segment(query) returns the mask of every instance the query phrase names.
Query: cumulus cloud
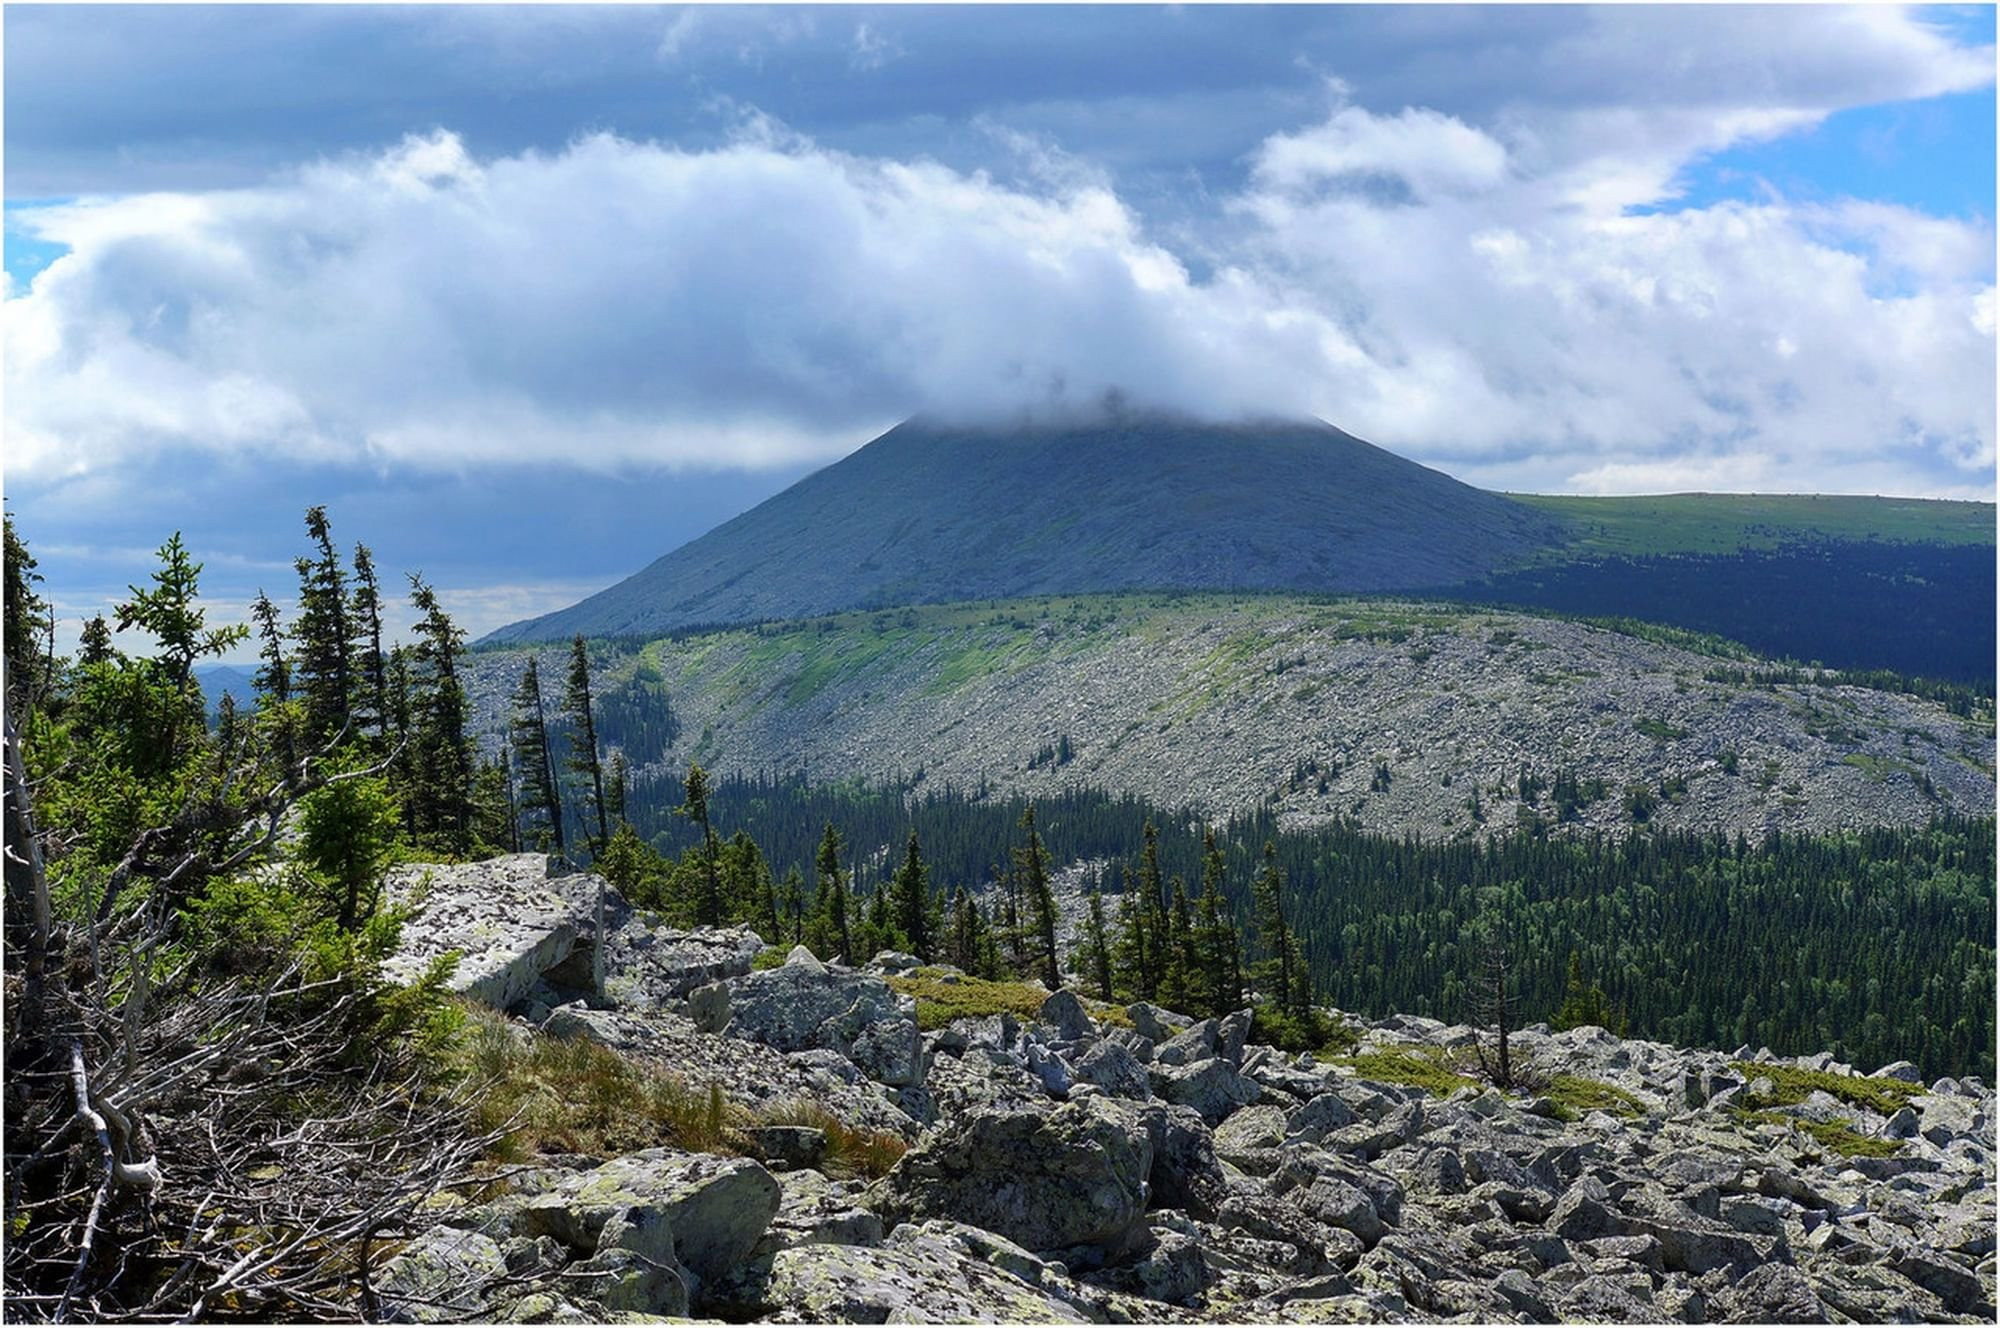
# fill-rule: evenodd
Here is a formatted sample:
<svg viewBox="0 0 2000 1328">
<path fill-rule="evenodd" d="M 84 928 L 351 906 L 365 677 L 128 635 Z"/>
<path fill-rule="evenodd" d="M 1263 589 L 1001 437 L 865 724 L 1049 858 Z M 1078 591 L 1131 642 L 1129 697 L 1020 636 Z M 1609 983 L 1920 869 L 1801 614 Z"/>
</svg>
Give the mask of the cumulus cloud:
<svg viewBox="0 0 2000 1328">
<path fill-rule="evenodd" d="M 1937 218 L 1883 203 L 1732 202 L 1673 210 L 1679 174 L 1700 152 L 1809 125 L 1858 86 L 1900 97 L 1975 85 L 1992 74 L 1920 24 L 1841 10 L 1819 48 L 1786 61 L 1683 72 L 1672 104 L 1586 109 L 1583 85 L 1563 105 L 1474 116 L 1418 105 L 1366 106 L 1332 85 L 1325 115 L 1264 140 L 1202 234 L 1161 239 L 1106 175 L 1053 150 L 1021 179 L 834 151 L 759 119 L 727 146 L 696 152 L 599 133 L 552 152 L 478 157 L 446 129 L 238 190 L 88 200 L 16 214 L 16 223 L 71 250 L 8 301 L 7 432 L 13 472 L 33 480 L 94 472 L 176 449 L 447 469 L 562 457 L 582 467 L 775 465 L 833 456 L 916 410 L 967 417 L 1086 409 L 1112 393 L 1148 405 L 1218 416 L 1309 413 L 1483 483 L 1598 491 L 1718 486 L 1949 493 L 1990 491 L 1995 457 L 1991 223 Z M 1611 15 L 1542 57 L 1557 90 L 1634 56 L 1654 17 Z M 1740 27 L 1775 22 L 1759 11 L 1722 20 Z"/>
</svg>

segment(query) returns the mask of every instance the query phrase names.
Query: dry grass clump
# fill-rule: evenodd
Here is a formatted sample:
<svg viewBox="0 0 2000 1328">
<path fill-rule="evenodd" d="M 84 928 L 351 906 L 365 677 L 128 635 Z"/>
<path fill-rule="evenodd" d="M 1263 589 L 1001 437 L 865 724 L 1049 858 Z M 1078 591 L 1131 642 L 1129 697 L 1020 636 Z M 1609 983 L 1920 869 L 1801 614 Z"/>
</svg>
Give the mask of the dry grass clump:
<svg viewBox="0 0 2000 1328">
<path fill-rule="evenodd" d="M 737 1153 L 736 1131 L 749 1117 L 713 1083 L 702 1087 L 583 1038 L 556 1038 L 534 1032 L 524 1038 L 500 1016 L 470 1007 L 462 1036 L 447 1054 L 471 1099 L 478 1129 L 508 1129 L 504 1141 L 493 1151 L 502 1160 L 519 1160 L 546 1151 L 609 1157 L 663 1145 L 699 1152 Z"/>
<path fill-rule="evenodd" d="M 831 1176 L 846 1178 L 876 1179 L 886 1174 L 908 1149 L 908 1143 L 896 1134 L 851 1126 L 816 1103 L 805 1100 L 795 1100 L 768 1108 L 758 1113 L 757 1124 L 805 1126 L 821 1130 L 826 1136 L 827 1148 L 819 1170 Z"/>
</svg>

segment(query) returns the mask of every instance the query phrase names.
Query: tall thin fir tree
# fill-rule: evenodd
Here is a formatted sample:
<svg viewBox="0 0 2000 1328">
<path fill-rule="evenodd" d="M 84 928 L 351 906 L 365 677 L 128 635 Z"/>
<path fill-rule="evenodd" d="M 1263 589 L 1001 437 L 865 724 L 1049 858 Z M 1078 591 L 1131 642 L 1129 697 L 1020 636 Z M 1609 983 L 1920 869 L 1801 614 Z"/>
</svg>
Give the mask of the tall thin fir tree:
<svg viewBox="0 0 2000 1328">
<path fill-rule="evenodd" d="M 469 705 L 458 674 L 458 662 L 464 647 L 464 634 L 455 626 L 432 590 L 417 574 L 410 574 L 412 604 L 422 616 L 415 628 L 417 640 L 412 652 L 415 797 L 419 800 L 418 829 L 440 851 L 460 856 L 471 848 L 472 748 L 466 732 Z"/>
<path fill-rule="evenodd" d="M 1111 956 L 1101 886 L 1093 881 L 1086 917 L 1080 967 L 1089 977 L 1100 1000 L 1111 1001 L 1114 997 Z"/>
<path fill-rule="evenodd" d="M 841 838 L 830 821 L 826 826 L 815 859 L 816 883 L 816 902 L 821 913 L 826 943 L 834 952 L 832 957 L 843 963 L 852 963 L 852 935 L 848 914 L 849 903 L 846 876 L 840 865 Z"/>
<path fill-rule="evenodd" d="M 611 821 L 623 824 L 627 818 L 627 798 L 630 782 L 630 772 L 627 759 L 622 749 L 613 749 L 606 776 L 606 807 Z"/>
<path fill-rule="evenodd" d="M 1158 829 L 1148 818 L 1142 827 L 1142 845 L 1138 882 L 1140 906 L 1143 911 L 1144 932 L 1151 942 L 1146 957 L 1145 999 L 1155 999 L 1166 984 L 1168 967 L 1180 960 L 1167 949 L 1173 940 L 1168 911 L 1168 893 L 1159 860 Z"/>
<path fill-rule="evenodd" d="M 536 657 L 530 652 L 514 700 L 508 733 L 522 790 L 523 811 L 530 818 L 539 817 L 546 826 L 541 852 L 552 844 L 557 856 L 566 856 L 563 809 L 548 736 L 546 716 Z"/>
<path fill-rule="evenodd" d="M 910 951 L 926 964 L 934 958 L 934 940 L 930 932 L 930 893 L 928 885 L 928 869 L 923 859 L 918 835 L 914 827 L 908 834 L 905 859 L 889 886 L 893 919 Z"/>
<path fill-rule="evenodd" d="M 701 830 L 701 873 L 692 912 L 697 926 L 721 926 L 724 901 L 719 872 L 719 842 L 710 820 L 710 786 L 706 773 L 698 763 L 691 763 L 684 785 L 685 801 L 674 811 L 692 822 Z"/>
<path fill-rule="evenodd" d="M 585 779 L 585 789 L 596 823 L 596 835 L 591 840 L 592 852 L 600 852 L 609 839 L 609 824 L 606 803 L 604 773 L 599 751 L 593 708 L 588 653 L 584 637 L 579 633 L 573 638 L 571 659 L 560 713 L 570 727 L 571 750 L 566 762 L 567 769 Z"/>
<path fill-rule="evenodd" d="M 1299 987 L 1292 967 L 1295 947 L 1285 913 L 1283 900 L 1284 874 L 1279 865 L 1275 842 L 1266 840 L 1261 869 L 1252 886 L 1258 941 L 1266 956 L 1255 970 L 1255 979 L 1263 997 L 1289 1015 L 1303 1015 L 1297 999 Z"/>
<path fill-rule="evenodd" d="M 1155 942 L 1148 932 L 1148 911 L 1141 900 L 1136 877 L 1129 864 L 1121 864 L 1124 888 L 1120 898 L 1117 934 L 1113 949 L 1114 978 L 1118 988 L 1135 1000 L 1150 1001 L 1156 997 L 1151 951 Z"/>
<path fill-rule="evenodd" d="M 1048 856 L 1036 827 L 1034 806 L 1031 802 L 1025 810 L 1020 825 L 1027 835 L 1027 843 L 1015 851 L 1016 871 L 1029 912 L 1029 922 L 1032 932 L 1028 957 L 1036 975 L 1051 992 L 1062 986 L 1057 954 L 1057 910 L 1050 878 Z"/>
<path fill-rule="evenodd" d="M 1191 952 L 1193 936 L 1189 905 L 1183 881 L 1177 876 L 1171 880 L 1168 892 L 1169 901 L 1165 911 L 1159 991 L 1160 1004 L 1178 1012 L 1190 1012 L 1198 980 Z"/>
<path fill-rule="evenodd" d="M 294 565 L 300 582 L 298 609 L 293 635 L 296 645 L 295 682 L 304 704 L 304 738 L 307 745 L 316 748 L 348 728 L 353 697 L 352 636 L 345 571 L 331 537 L 330 525 L 323 505 L 307 508 L 304 524 L 317 549 L 315 558 L 298 557 Z"/>
<path fill-rule="evenodd" d="M 360 701 L 358 706 L 379 742 L 387 742 L 389 738 L 389 683 L 382 637 L 380 587 L 371 552 L 365 544 L 357 544 L 353 556 L 354 589 L 351 594 L 350 615 L 355 627 L 359 652 L 355 670 Z"/>
</svg>

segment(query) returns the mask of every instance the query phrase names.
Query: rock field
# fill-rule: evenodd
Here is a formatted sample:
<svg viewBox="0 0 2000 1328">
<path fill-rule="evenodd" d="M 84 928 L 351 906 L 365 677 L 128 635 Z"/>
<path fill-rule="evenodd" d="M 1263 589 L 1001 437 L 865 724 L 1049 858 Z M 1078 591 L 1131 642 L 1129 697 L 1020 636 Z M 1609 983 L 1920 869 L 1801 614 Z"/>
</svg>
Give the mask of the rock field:
<svg viewBox="0 0 2000 1328">
<path fill-rule="evenodd" d="M 1989 812 L 1995 798 L 1993 726 L 1956 717 L 1920 698 L 1852 686 L 1754 685 L 1704 680 L 1710 669 L 1753 666 L 1580 623 L 1419 603 L 1121 596 L 1038 602 L 980 613 L 977 606 L 951 606 L 672 639 L 646 649 L 682 727 L 671 749 L 627 752 L 642 777 L 679 778 L 697 758 L 713 772 L 806 771 L 814 780 L 860 779 L 1037 793 L 1086 785 L 1220 817 L 1269 803 L 1290 826 L 1349 818 L 1374 831 L 1434 838 L 1508 831 L 1520 821 L 1524 770 L 1544 784 L 1526 810 L 1553 821 L 1556 776 L 1603 780 L 1603 795 L 1581 807 L 1575 830 L 1625 833 L 1634 824 L 1623 795 L 1635 783 L 1655 793 L 1654 826 L 1749 833 L 1919 823 L 1940 808 Z M 468 670 L 482 728 L 496 736 L 524 657 L 507 651 L 475 654 Z M 603 687 L 632 672 L 629 656 L 608 670 Z"/>
<path fill-rule="evenodd" d="M 1410 1016 L 1358 1022 L 1359 1048 L 1324 1061 L 1259 1045 L 1248 1012 L 1200 1023 L 1144 1004 L 1120 1011 L 1056 991 L 1031 1019 L 986 1015 L 920 1033 L 913 1004 L 884 981 L 914 961 L 888 953 L 860 970 L 820 963 L 803 951 L 753 973 L 757 939 L 744 931 L 667 929 L 612 896 L 606 903 L 606 997 L 577 989 L 595 927 L 560 909 L 492 944 L 485 969 L 525 980 L 460 984 L 475 994 L 507 991 L 516 1032 L 591 1038 L 752 1103 L 811 1097 L 835 1120 L 897 1133 L 910 1148 L 872 1184 L 816 1170 L 824 1132 L 802 1126 L 749 1131 L 737 1157 L 654 1148 L 619 1158 L 542 1156 L 476 1198 L 441 1196 L 374 1282 L 387 1316 L 405 1321 L 632 1322 L 684 1316 L 734 1322 L 1991 1322 L 1995 1313 L 1995 1105 L 1993 1088 L 1974 1079 L 1929 1082 L 1903 1061 L 1864 1076 L 1823 1056 L 1783 1062 L 1756 1048 L 1706 1052 L 1618 1038 L 1598 1028 L 1512 1030 L 1511 1051 L 1535 1086 L 1507 1092 L 1454 1075 L 1477 1033 Z M 407 931 L 414 963 L 529 880 L 529 859 L 429 871 L 426 911 Z M 534 886 L 555 899 L 593 898 L 596 878 L 570 877 Z"/>
</svg>

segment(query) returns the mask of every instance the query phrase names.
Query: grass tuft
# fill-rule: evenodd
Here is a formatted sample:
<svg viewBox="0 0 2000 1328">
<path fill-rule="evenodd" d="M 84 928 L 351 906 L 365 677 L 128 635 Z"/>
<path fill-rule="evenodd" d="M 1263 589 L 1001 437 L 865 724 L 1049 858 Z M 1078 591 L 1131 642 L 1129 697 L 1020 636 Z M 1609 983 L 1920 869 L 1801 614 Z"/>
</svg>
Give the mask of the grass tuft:
<svg viewBox="0 0 2000 1328">
<path fill-rule="evenodd" d="M 676 1075 L 628 1058 L 585 1038 L 565 1039 L 532 1033 L 524 1044 L 500 1015 L 470 1007 L 460 1035 L 443 1054 L 447 1066 L 474 1095 L 474 1122 L 481 1131 L 512 1126 L 494 1152 L 498 1160 L 522 1160 L 542 1152 L 569 1152 L 605 1158 L 665 1144 L 695 1152 L 737 1153 L 736 1130 L 747 1119 L 742 1109 L 725 1097 L 719 1085 L 693 1086 Z"/>
<path fill-rule="evenodd" d="M 1812 1121 L 1784 1115 L 1772 1111 L 1734 1109 L 1731 1114 L 1744 1123 L 1780 1125 L 1804 1131 L 1823 1147 L 1844 1157 L 1888 1157 L 1900 1152 L 1900 1143 L 1894 1140 L 1862 1135 L 1842 1123 Z"/>
<path fill-rule="evenodd" d="M 909 1148 L 907 1142 L 895 1134 L 850 1126 L 818 1104 L 804 1100 L 797 1100 L 762 1110 L 757 1117 L 758 1124 L 804 1126 L 818 1129 L 826 1135 L 827 1147 L 819 1169 L 825 1174 L 839 1178 L 876 1179 L 886 1174 Z"/>
</svg>

